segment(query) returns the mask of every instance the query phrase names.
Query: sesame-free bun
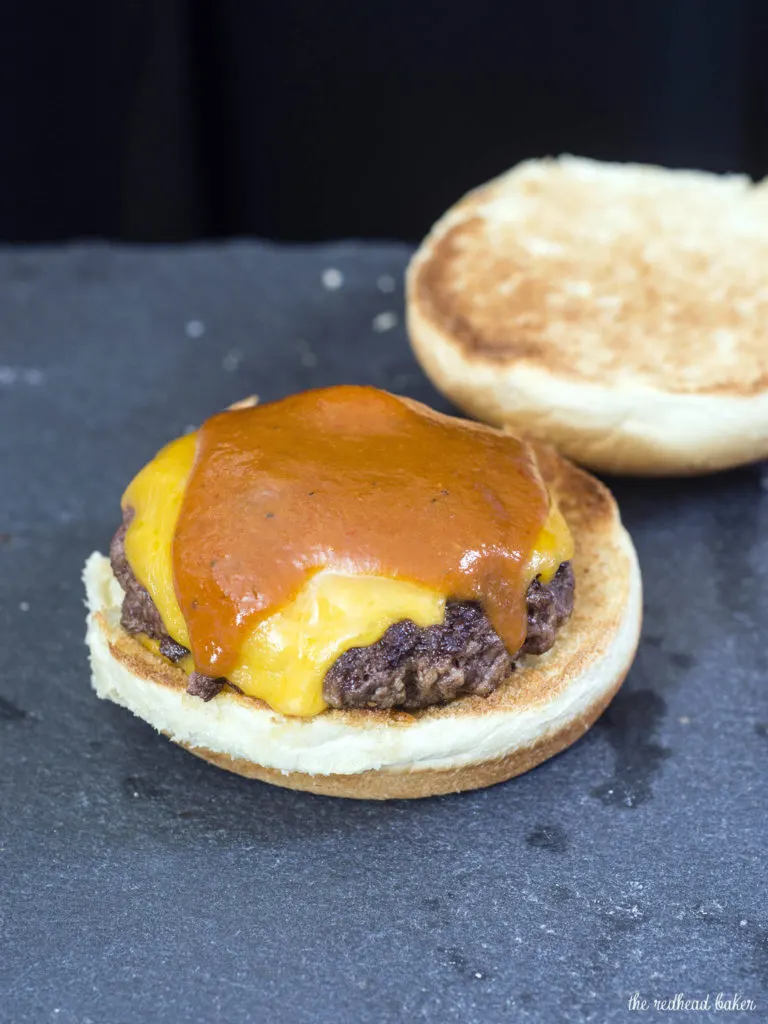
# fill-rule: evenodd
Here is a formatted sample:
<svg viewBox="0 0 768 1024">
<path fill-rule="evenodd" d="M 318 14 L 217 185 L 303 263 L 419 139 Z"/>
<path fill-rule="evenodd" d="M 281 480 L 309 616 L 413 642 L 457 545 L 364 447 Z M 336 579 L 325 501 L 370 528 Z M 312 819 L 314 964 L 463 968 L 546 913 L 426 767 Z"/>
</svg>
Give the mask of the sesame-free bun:
<svg viewBox="0 0 768 1024">
<path fill-rule="evenodd" d="M 434 383 L 461 408 L 491 424 L 511 426 L 552 442 L 576 461 L 600 470 L 636 474 L 691 474 L 724 468 L 768 456 L 768 182 L 755 185 L 746 177 L 598 162 L 566 156 L 525 162 L 466 196 L 440 219 L 414 256 L 408 272 L 408 325 L 415 354 Z"/>
<path fill-rule="evenodd" d="M 379 799 L 419 797 L 471 789 L 500 782 L 529 769 L 573 743 L 590 727 L 616 693 L 633 659 L 637 647 L 641 616 L 641 579 L 635 552 L 608 489 L 543 446 L 539 451 L 539 466 L 574 535 L 576 592 L 573 616 L 559 632 L 552 650 L 541 657 L 527 657 L 491 697 L 462 697 L 446 705 L 413 712 L 370 710 L 328 710 L 312 718 L 289 718 L 227 686 L 208 704 L 185 692 L 187 678 L 181 670 L 148 650 L 119 626 L 122 592 L 105 557 L 94 552 L 87 561 L 84 574 L 89 607 L 87 641 L 91 653 L 92 683 L 98 695 L 123 705 L 192 752 L 230 771 L 286 787 L 337 796 Z"/>
</svg>

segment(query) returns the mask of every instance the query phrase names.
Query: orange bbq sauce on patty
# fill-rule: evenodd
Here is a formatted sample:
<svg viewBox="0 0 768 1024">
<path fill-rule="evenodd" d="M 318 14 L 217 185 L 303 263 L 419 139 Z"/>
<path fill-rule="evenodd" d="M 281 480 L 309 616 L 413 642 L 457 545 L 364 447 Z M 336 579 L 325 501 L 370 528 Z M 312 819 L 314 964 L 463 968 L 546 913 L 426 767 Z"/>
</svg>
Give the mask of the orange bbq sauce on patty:
<svg viewBox="0 0 768 1024">
<path fill-rule="evenodd" d="M 186 488 L 172 544 L 175 591 L 188 628 L 196 668 L 209 675 L 224 676 L 235 666 L 243 641 L 257 623 L 292 601 L 309 577 L 321 569 L 373 574 L 420 583 L 457 600 L 480 601 L 508 650 L 516 651 L 526 639 L 528 564 L 549 510 L 549 498 L 530 448 L 524 441 L 459 419 L 442 416 L 421 405 L 369 387 L 345 386 L 305 392 L 273 403 L 218 414 L 201 426 L 194 466 Z"/>
</svg>

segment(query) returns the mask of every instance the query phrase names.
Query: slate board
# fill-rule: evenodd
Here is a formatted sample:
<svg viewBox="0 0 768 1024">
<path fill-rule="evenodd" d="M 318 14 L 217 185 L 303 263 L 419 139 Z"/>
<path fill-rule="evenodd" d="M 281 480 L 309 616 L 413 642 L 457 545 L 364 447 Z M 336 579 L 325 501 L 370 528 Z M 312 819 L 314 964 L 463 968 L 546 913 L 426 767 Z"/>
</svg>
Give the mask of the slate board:
<svg viewBox="0 0 768 1024">
<path fill-rule="evenodd" d="M 690 481 L 613 482 L 645 572 L 646 616 L 641 651 L 624 689 L 599 725 L 572 749 L 516 781 L 485 791 L 412 803 L 365 804 L 292 793 L 228 775 L 186 755 L 127 712 L 97 700 L 89 689 L 80 570 L 89 551 L 108 547 L 124 483 L 164 442 L 240 396 L 255 392 L 268 400 L 311 385 L 365 381 L 446 407 L 410 356 L 402 324 L 404 246 L 346 244 L 310 249 L 239 243 L 182 249 L 85 246 L 0 251 L 0 926 L 0 1020 L 16 1023 L 100 1024 L 414 1021 L 457 1022 L 669 1020 L 666 1014 L 628 1009 L 634 991 L 646 999 L 739 992 L 757 1005 L 751 1019 L 768 1020 L 768 913 L 765 864 L 766 847 L 768 472 L 761 466 Z M 332 291 L 321 282 L 327 267 L 343 272 L 343 285 Z M 722 1020 L 714 1011 L 684 1018 Z"/>
</svg>

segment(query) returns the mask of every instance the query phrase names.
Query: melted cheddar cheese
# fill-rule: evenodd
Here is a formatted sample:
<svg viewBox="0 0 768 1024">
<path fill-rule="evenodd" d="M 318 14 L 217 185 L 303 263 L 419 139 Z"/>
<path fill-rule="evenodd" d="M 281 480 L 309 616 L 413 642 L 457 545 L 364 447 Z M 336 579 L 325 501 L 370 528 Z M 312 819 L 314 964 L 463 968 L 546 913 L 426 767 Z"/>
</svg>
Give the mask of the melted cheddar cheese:
<svg viewBox="0 0 768 1024">
<path fill-rule="evenodd" d="M 310 577 L 292 601 L 259 623 L 248 635 L 240 650 L 237 664 L 227 677 L 247 695 L 265 700 L 277 712 L 297 716 L 315 716 L 327 707 L 322 695 L 324 675 L 337 658 L 350 648 L 371 645 L 394 623 L 408 618 L 421 627 L 439 624 L 444 618 L 446 596 L 418 583 L 379 576 L 348 574 L 323 569 Z M 185 489 L 195 459 L 196 435 L 191 433 L 170 443 L 136 476 L 123 494 L 122 505 L 133 509 L 133 518 L 126 533 L 125 552 L 134 574 L 150 594 L 172 639 L 189 648 L 189 634 L 175 591 L 172 562 L 173 539 Z M 537 576 L 549 583 L 560 564 L 573 556 L 573 541 L 564 519 L 553 502 L 529 564 L 529 580 Z M 189 655 L 178 664 L 188 673 L 195 667 Z M 157 644 L 147 639 L 145 645 L 157 652 Z"/>
</svg>

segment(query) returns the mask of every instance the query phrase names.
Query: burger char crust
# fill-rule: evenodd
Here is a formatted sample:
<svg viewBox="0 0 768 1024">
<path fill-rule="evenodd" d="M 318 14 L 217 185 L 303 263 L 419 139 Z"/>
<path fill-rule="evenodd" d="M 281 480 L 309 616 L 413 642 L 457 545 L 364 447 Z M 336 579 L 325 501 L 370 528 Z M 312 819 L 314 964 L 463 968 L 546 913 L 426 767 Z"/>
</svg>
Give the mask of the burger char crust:
<svg viewBox="0 0 768 1024">
<path fill-rule="evenodd" d="M 516 659 L 525 654 L 541 655 L 553 646 L 557 631 L 569 618 L 573 607 L 575 580 L 570 562 L 563 562 L 548 585 L 535 578 L 527 591 L 527 637 L 520 651 L 509 653 L 479 603 L 447 601 L 444 622 L 424 628 L 406 619 L 394 624 L 372 645 L 348 649 L 328 669 L 323 684 L 323 697 L 332 708 L 417 709 L 449 701 L 463 695 L 489 696 L 514 670 Z M 125 554 L 125 535 L 133 514 L 128 508 L 109 548 L 113 572 L 125 593 L 120 624 L 130 635 L 143 634 L 159 641 L 161 654 L 176 662 L 190 652 L 169 636 L 151 596 L 134 576 Z M 192 672 L 186 691 L 208 702 L 217 695 L 227 680 Z"/>
</svg>

